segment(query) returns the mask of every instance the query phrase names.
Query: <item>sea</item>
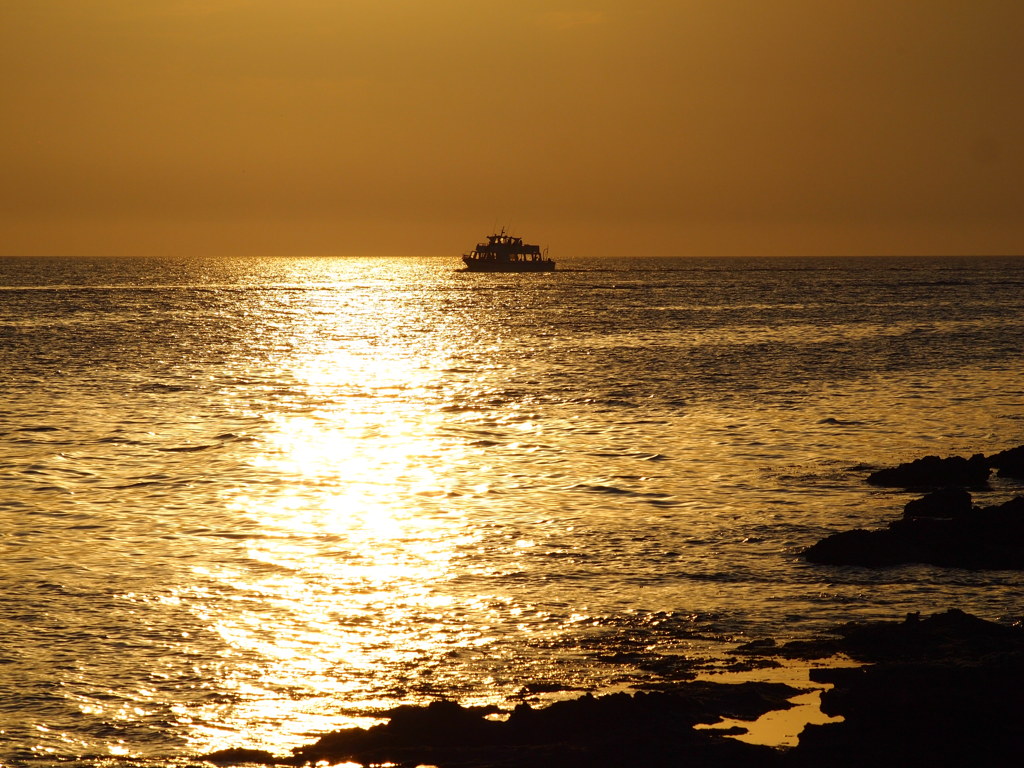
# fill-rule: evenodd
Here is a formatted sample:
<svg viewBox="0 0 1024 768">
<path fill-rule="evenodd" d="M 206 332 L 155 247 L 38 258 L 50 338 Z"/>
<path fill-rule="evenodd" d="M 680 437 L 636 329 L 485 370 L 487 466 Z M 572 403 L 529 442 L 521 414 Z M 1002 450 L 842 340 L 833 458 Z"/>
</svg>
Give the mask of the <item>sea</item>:
<svg viewBox="0 0 1024 768">
<path fill-rule="evenodd" d="M 729 660 L 738 642 L 809 638 L 843 622 L 890 619 L 957 608 L 1006 624 L 1024 618 L 1024 573 L 911 566 L 876 569 L 808 564 L 800 552 L 831 531 L 885 526 L 915 494 L 866 485 L 869 471 L 927 455 L 991 454 L 1024 442 L 1024 258 L 755 258 L 565 259 L 549 274 L 474 274 L 450 258 L 6 258 L 0 259 L 0 763 L 6 766 L 182 766 L 213 750 L 247 746 L 283 755 L 331 730 L 375 723 L 391 707 L 444 699 L 501 706 L 668 683 L 698 660 Z M 997 503 L 1024 493 L 1024 485 L 995 477 L 975 503 Z"/>
</svg>

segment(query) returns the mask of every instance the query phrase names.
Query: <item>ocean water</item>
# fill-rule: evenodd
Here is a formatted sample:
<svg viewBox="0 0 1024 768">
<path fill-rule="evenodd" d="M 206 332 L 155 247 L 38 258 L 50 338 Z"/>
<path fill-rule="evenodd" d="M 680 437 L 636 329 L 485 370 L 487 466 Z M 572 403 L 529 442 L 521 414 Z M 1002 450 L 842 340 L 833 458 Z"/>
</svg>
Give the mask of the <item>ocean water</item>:
<svg viewBox="0 0 1024 768">
<path fill-rule="evenodd" d="M 283 753 L 332 729 L 367 723 L 388 706 L 447 697 L 478 705 L 643 685 L 671 676 L 693 659 L 728 658 L 733 643 L 760 637 L 803 638 L 839 622 L 958 607 L 1001 622 L 1020 618 L 1024 574 L 911 566 L 879 570 L 810 566 L 798 553 L 829 531 L 882 524 L 912 496 L 865 485 L 868 470 L 929 454 L 992 453 L 1024 442 L 1024 259 L 692 259 L 564 261 L 552 275 L 478 275 L 458 271 L 456 259 L 52 259 L 0 258 L 0 760 L 10 765 L 169 764 L 215 749 L 241 745 Z M 977 501 L 992 504 L 1024 492 L 1020 485 L 997 480 Z"/>
</svg>

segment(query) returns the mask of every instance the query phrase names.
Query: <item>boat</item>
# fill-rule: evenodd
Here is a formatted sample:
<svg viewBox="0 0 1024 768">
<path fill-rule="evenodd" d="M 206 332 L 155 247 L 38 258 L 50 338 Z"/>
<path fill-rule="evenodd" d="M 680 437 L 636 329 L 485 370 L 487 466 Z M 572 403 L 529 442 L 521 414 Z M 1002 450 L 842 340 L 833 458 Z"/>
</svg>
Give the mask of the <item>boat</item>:
<svg viewBox="0 0 1024 768">
<path fill-rule="evenodd" d="M 471 252 L 463 255 L 463 261 L 469 271 L 482 272 L 541 272 L 554 270 L 555 262 L 542 252 L 539 246 L 524 243 L 521 237 L 508 235 L 503 228 L 499 233 L 487 236 L 487 242 L 478 243 Z"/>
</svg>

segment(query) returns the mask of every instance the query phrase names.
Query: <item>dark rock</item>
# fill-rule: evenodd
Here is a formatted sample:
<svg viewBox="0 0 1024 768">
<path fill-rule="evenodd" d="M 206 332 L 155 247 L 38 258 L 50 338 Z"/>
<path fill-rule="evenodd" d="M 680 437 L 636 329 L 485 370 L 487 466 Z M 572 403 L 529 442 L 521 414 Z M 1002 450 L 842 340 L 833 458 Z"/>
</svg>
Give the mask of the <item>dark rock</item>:
<svg viewBox="0 0 1024 768">
<path fill-rule="evenodd" d="M 402 706 L 389 711 L 390 722 L 367 729 L 355 728 L 346 729 L 325 735 L 317 743 L 296 751 L 296 756 L 311 762 L 326 759 L 337 760 L 375 756 L 380 752 L 397 753 L 410 748 L 433 748 L 448 744 L 473 746 L 492 742 L 500 724 L 487 720 L 481 714 L 450 701 L 435 701 L 425 707 Z M 379 760 L 375 758 L 370 762 L 387 762 L 387 756 Z"/>
<path fill-rule="evenodd" d="M 277 765 L 286 763 L 268 752 L 261 750 L 238 748 L 231 748 L 214 752 L 201 757 L 205 761 L 219 765 L 242 765 L 246 764 Z"/>
<path fill-rule="evenodd" d="M 973 510 L 971 493 L 962 488 L 943 488 L 927 494 L 921 498 L 908 502 L 904 508 L 904 518 L 923 517 L 953 518 L 968 514 Z"/>
<path fill-rule="evenodd" d="M 813 563 L 832 565 L 852 565 L 876 567 L 897 565 L 907 561 L 908 553 L 902 541 L 887 530 L 872 530 L 857 529 L 831 534 L 810 547 L 803 552 L 803 558 Z"/>
<path fill-rule="evenodd" d="M 963 663 L 969 660 L 979 660 L 998 654 L 1024 654 L 1024 629 L 984 620 L 956 609 L 921 619 L 919 614 L 910 614 L 901 622 L 863 622 L 851 623 L 837 627 L 834 631 L 842 637 L 839 646 L 844 653 L 858 660 L 874 662 L 898 662 Z"/>
<path fill-rule="evenodd" d="M 848 623 L 833 629 L 833 637 L 821 639 L 814 652 L 844 653 L 871 666 L 811 670 L 812 679 L 835 685 L 821 696 L 825 713 L 844 717 L 842 722 L 806 728 L 797 747 L 782 751 L 722 738 L 727 731 L 694 730 L 692 725 L 725 716 L 749 720 L 784 706 L 797 691 L 785 685 L 760 683 L 726 685 L 707 682 L 682 682 L 673 693 L 590 695 L 537 709 L 520 704 L 503 723 L 485 719 L 487 708 L 466 708 L 446 700 L 423 707 L 405 706 L 391 710 L 389 724 L 335 732 L 281 760 L 258 750 L 224 750 L 205 757 L 208 762 L 306 765 L 320 761 L 334 763 L 351 760 L 365 765 L 391 763 L 397 766 L 434 765 L 444 768 L 607 768 L 636 765 L 652 768 L 688 767 L 773 768 L 926 766 L 933 768 L 973 765 L 998 766 L 1018 764 L 1024 742 L 1020 728 L 1024 713 L 1024 628 L 985 621 L 955 609 L 923 618 L 914 612 L 900 621 Z M 759 641 L 751 649 L 803 658 L 790 642 L 778 647 Z"/>
<path fill-rule="evenodd" d="M 804 551 L 803 556 L 810 562 L 833 565 L 888 566 L 907 563 L 923 563 L 946 567 L 977 569 L 1024 569 L 1024 497 L 1018 497 L 1003 504 L 977 509 L 951 517 L 912 516 L 890 523 L 885 530 L 853 530 L 830 535 Z"/>
<path fill-rule="evenodd" d="M 923 618 L 917 613 L 910 613 L 901 621 L 853 622 L 833 628 L 834 636 L 780 645 L 776 654 L 791 658 L 811 659 L 843 654 L 869 665 L 853 668 L 811 668 L 811 679 L 835 686 L 821 695 L 824 713 L 845 718 L 842 722 L 805 728 L 797 747 L 786 752 L 782 760 L 789 768 L 851 768 L 901 766 L 948 768 L 970 765 L 1018 765 L 1024 742 L 1019 726 L 1024 710 L 1024 627 L 989 622 L 955 609 Z"/>
<path fill-rule="evenodd" d="M 990 473 L 989 461 L 983 454 L 975 454 L 969 460 L 959 456 L 943 458 L 936 456 L 928 456 L 898 466 L 877 471 L 868 476 L 867 482 L 880 486 L 911 488 L 938 488 L 952 486 L 985 487 Z"/>
<path fill-rule="evenodd" d="M 836 687 L 822 695 L 822 707 L 826 714 L 843 716 L 843 723 L 808 727 L 802 735 L 792 763 L 797 766 L 926 766 L 939 768 L 970 765 L 1003 766 L 1018 764 L 1024 745 L 1019 728 L 1024 709 L 1021 686 L 1024 681 L 1024 668 L 1019 661 L 982 666 L 918 665 L 882 665 L 827 675 Z"/>
<path fill-rule="evenodd" d="M 996 468 L 998 476 L 1019 479 L 1024 479 L 1024 445 L 1006 450 L 988 457 L 987 460 L 990 466 Z"/>
<path fill-rule="evenodd" d="M 779 765 L 779 755 L 772 750 L 723 739 L 718 732 L 693 730 L 694 724 L 719 720 L 720 716 L 753 719 L 768 711 L 790 707 L 788 699 L 799 692 L 786 685 L 766 683 L 723 684 L 696 682 L 682 684 L 672 693 L 615 694 L 601 697 L 585 696 L 537 709 L 520 703 L 505 722 L 485 720 L 481 714 L 451 702 L 435 702 L 426 707 L 401 707 L 391 712 L 391 722 L 366 729 L 349 729 L 325 735 L 316 743 L 295 751 L 295 763 L 355 761 L 364 763 L 430 764 L 444 766 L 493 766 L 542 768 L 546 766 L 621 766 L 630 764 L 657 766 L 766 766 Z"/>
<path fill-rule="evenodd" d="M 1024 742 L 1018 725 L 1024 716 L 1024 630 L 988 622 L 955 610 L 922 619 L 913 614 L 904 621 L 846 625 L 836 631 L 844 635 L 837 645 L 852 657 L 877 662 L 874 666 L 851 669 L 821 669 L 812 671 L 813 679 L 836 686 L 822 695 L 822 709 L 828 714 L 845 718 L 841 723 L 807 727 L 798 747 L 788 756 L 793 766 L 920 766 L 1017 765 Z"/>
<path fill-rule="evenodd" d="M 809 660 L 843 654 L 858 661 L 873 663 L 934 663 L 963 664 L 973 659 L 978 662 L 1009 655 L 1024 655 L 1024 627 L 1000 624 L 980 619 L 955 608 L 923 619 L 916 613 L 907 614 L 903 621 L 852 622 L 832 628 L 833 635 L 802 641 L 791 641 L 779 646 L 776 652 L 779 657 Z M 811 679 L 821 682 L 832 682 L 830 675 L 842 673 L 832 668 L 811 669 Z"/>
</svg>

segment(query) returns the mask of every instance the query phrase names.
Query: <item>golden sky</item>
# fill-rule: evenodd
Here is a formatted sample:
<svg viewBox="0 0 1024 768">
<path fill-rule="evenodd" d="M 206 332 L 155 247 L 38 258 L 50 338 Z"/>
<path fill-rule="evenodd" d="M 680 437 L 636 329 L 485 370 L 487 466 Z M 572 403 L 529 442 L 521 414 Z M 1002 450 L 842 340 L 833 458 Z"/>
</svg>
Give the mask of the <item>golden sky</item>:
<svg viewBox="0 0 1024 768">
<path fill-rule="evenodd" d="M 1024 253 L 1024 3 L 1009 0 L 196 0 L 0 0 L 0 254 L 193 255 L 458 255 L 497 225 L 551 247 L 551 256 Z"/>
</svg>

